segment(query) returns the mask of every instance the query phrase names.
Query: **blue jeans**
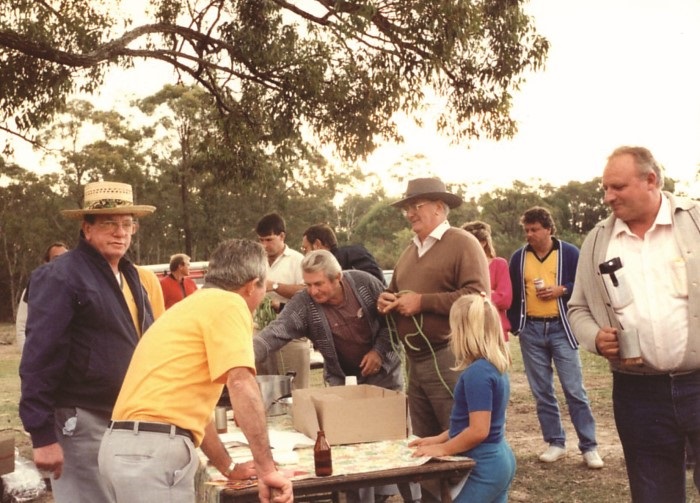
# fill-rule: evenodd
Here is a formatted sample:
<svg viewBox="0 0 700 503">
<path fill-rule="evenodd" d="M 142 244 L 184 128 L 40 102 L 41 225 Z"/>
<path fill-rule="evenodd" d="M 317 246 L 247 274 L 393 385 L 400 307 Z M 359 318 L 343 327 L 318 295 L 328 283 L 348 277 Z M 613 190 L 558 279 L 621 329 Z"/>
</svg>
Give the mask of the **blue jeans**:
<svg viewBox="0 0 700 503">
<path fill-rule="evenodd" d="M 687 440 L 697 454 L 700 450 L 700 370 L 693 373 L 672 377 L 668 375 L 656 376 L 613 373 L 613 402 L 616 425 L 623 448 L 632 497 L 634 503 L 658 502 L 673 503 L 686 501 L 685 486 L 685 446 Z M 694 470 L 694 483 L 700 492 L 700 468 L 697 463 Z"/>
<path fill-rule="evenodd" d="M 595 437 L 595 424 L 586 391 L 583 385 L 581 363 L 578 351 L 570 346 L 563 325 L 560 321 L 532 321 L 528 320 L 519 335 L 524 366 L 527 378 L 536 403 L 537 413 L 544 440 L 551 445 L 565 447 L 566 438 L 560 415 L 559 407 L 554 388 L 552 361 L 554 363 L 566 400 L 570 417 L 579 439 L 578 448 L 584 453 L 593 450 L 598 446 Z"/>
</svg>

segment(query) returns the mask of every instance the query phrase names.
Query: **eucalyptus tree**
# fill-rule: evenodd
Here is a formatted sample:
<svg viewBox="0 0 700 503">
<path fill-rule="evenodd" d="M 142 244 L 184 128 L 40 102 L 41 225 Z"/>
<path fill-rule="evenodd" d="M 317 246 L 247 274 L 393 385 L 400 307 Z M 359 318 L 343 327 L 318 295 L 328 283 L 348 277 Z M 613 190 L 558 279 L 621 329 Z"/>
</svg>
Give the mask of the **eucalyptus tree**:
<svg viewBox="0 0 700 503">
<path fill-rule="evenodd" d="M 351 160 L 367 156 L 382 138 L 399 138 L 393 117 L 400 111 L 410 113 L 421 107 L 426 92 L 445 102 L 444 112 L 435 120 L 438 127 L 454 138 L 482 136 L 497 139 L 514 135 L 517 123 L 510 117 L 511 101 L 528 72 L 542 68 L 549 43 L 538 34 L 522 0 L 499 1 L 405 0 L 400 1 L 344 0 L 152 0 L 138 4 L 137 22 L 122 14 L 119 0 L 2 0 L 0 10 L 0 129 L 28 138 L 36 128 L 50 121 L 75 91 L 91 93 L 99 89 L 112 68 L 159 61 L 175 69 L 174 82 L 197 83 L 211 93 L 220 114 L 257 130 L 255 137 L 277 144 L 294 139 L 305 142 L 308 131 L 324 144 L 333 145 L 340 156 Z"/>
<path fill-rule="evenodd" d="M 0 176 L 3 181 L 0 187 L 0 319 L 14 318 L 20 295 L 27 282 L 30 272 L 42 263 L 42 256 L 49 243 L 59 240 L 72 246 L 77 235 L 72 224 L 60 215 L 60 209 L 66 208 L 66 201 L 56 190 L 58 179 L 57 174 L 39 176 L 15 164 L 6 164 L 0 156 Z"/>
<path fill-rule="evenodd" d="M 46 148 L 46 156 L 55 158 L 62 169 L 59 187 L 62 194 L 66 196 L 70 202 L 71 207 L 82 207 L 83 187 L 88 182 L 105 179 L 128 183 L 132 185 L 135 200 L 139 202 L 151 197 L 154 172 L 149 161 L 144 142 L 150 132 L 134 125 L 131 120 L 121 113 L 114 110 L 100 110 L 86 100 L 71 100 L 50 124 L 41 128 L 37 137 Z M 141 253 L 142 247 L 141 234 L 137 233 L 134 238 L 130 253 L 138 263 L 142 260 Z M 147 223 L 144 230 L 149 231 Z"/>
<path fill-rule="evenodd" d="M 521 226 L 519 222 L 520 217 L 525 210 L 536 205 L 546 205 L 546 201 L 539 188 L 516 179 L 510 188 L 499 188 L 481 195 L 478 202 L 481 209 L 481 219 L 491 225 L 493 240 L 498 254 L 507 258 L 516 249 L 522 245 L 524 239 Z"/>
</svg>

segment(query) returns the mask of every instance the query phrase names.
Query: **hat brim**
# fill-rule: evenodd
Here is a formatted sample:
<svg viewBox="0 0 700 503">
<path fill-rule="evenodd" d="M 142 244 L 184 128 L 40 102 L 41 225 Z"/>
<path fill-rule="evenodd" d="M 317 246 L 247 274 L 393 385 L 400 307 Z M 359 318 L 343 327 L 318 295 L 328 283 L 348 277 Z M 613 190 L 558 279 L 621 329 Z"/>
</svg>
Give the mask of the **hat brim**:
<svg viewBox="0 0 700 503">
<path fill-rule="evenodd" d="M 91 209 L 83 209 L 61 210 L 62 215 L 70 219 L 81 219 L 86 215 L 132 215 L 138 218 L 149 215 L 155 211 L 157 207 L 146 205 L 134 205 L 130 206 L 124 206 L 113 208 Z"/>
<path fill-rule="evenodd" d="M 427 192 L 409 196 L 390 204 L 391 206 L 400 208 L 411 201 L 418 199 L 436 200 L 440 200 L 444 202 L 452 209 L 460 206 L 463 202 L 462 198 L 453 194 L 445 192 Z"/>
</svg>

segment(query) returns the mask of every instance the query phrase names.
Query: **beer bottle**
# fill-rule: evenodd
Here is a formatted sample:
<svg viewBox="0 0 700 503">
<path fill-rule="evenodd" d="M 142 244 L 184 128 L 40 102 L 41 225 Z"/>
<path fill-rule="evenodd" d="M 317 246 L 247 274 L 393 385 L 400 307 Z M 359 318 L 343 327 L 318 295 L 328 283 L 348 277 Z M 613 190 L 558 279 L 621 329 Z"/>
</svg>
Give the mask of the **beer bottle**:
<svg viewBox="0 0 700 503">
<path fill-rule="evenodd" d="M 314 447 L 314 459 L 316 476 L 328 476 L 332 475 L 332 463 L 331 448 L 326 439 L 324 431 L 320 430 L 318 432 L 316 441 Z"/>
</svg>

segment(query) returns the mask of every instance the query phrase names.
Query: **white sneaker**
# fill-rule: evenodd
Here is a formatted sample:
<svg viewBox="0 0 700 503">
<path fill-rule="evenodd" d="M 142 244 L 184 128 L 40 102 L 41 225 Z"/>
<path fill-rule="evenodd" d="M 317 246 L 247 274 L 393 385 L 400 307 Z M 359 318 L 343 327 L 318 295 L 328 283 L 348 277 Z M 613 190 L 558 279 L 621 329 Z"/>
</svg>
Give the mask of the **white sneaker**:
<svg viewBox="0 0 700 503">
<path fill-rule="evenodd" d="M 553 445 L 550 445 L 544 453 L 539 456 L 539 460 L 546 463 L 551 463 L 556 461 L 566 456 L 566 450 L 565 448 Z"/>
<path fill-rule="evenodd" d="M 604 463 L 596 449 L 583 453 L 583 457 L 585 462 L 590 469 L 599 469 L 603 467 Z"/>
</svg>

